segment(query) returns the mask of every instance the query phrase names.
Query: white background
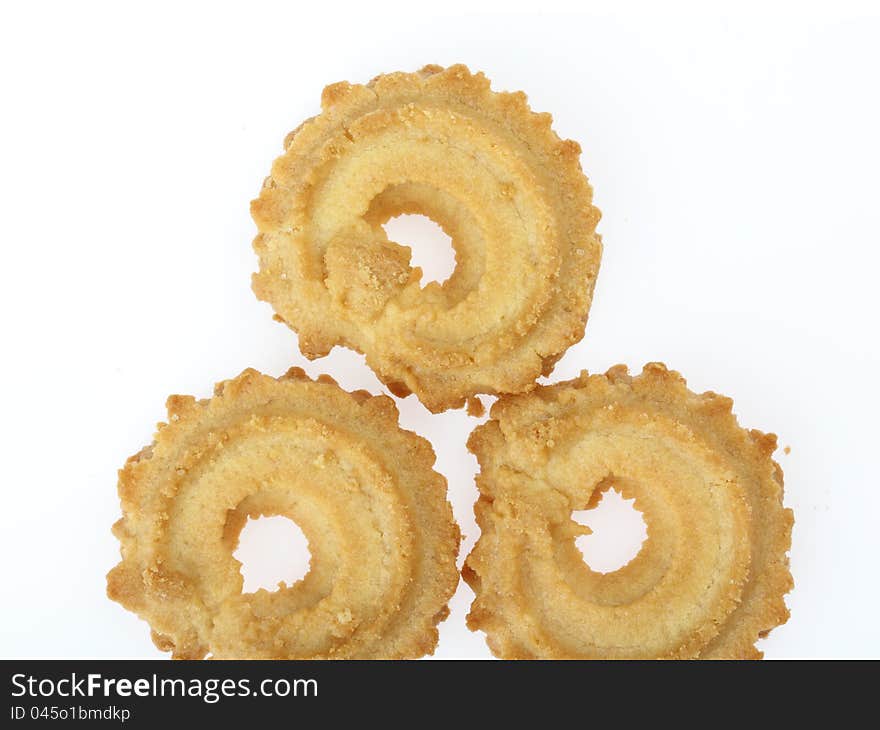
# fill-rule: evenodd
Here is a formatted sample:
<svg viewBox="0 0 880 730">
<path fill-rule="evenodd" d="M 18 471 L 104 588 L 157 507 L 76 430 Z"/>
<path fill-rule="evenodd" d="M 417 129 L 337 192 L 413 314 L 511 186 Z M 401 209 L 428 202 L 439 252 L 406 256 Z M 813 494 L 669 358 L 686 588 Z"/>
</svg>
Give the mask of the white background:
<svg viewBox="0 0 880 730">
<path fill-rule="evenodd" d="M 604 258 L 585 339 L 565 355 L 550 380 L 660 359 L 684 374 L 693 388 L 731 394 L 742 425 L 775 431 L 792 454 L 777 453 L 786 475 L 786 503 L 796 511 L 790 621 L 761 645 L 769 657 L 878 657 L 878 427 L 880 183 L 879 18 L 855 4 L 785 5 L 731 3 L 728 13 L 707 15 L 696 6 L 662 3 L 662 14 L 639 5 L 561 16 L 553 2 L 536 3 L 541 14 L 520 13 L 515 3 L 400 4 L 320 3 L 165 4 L 9 3 L 0 13 L 0 295 L 2 299 L 3 558 L 0 654 L 7 657 L 157 657 L 144 623 L 105 598 L 105 574 L 119 557 L 109 526 L 117 519 L 116 468 L 149 440 L 168 393 L 209 394 L 213 383 L 251 366 L 276 375 L 296 363 L 313 375 L 329 371 L 345 388 L 383 389 L 359 356 L 340 350 L 312 364 L 299 355 L 295 338 L 250 291 L 249 278 L 256 265 L 248 207 L 288 131 L 317 111 L 322 86 L 341 79 L 364 83 L 379 72 L 461 62 L 487 73 L 496 89 L 525 90 L 534 109 L 553 113 L 558 134 L 578 140 L 603 218 Z M 433 441 L 469 551 L 477 534 L 472 515 L 475 461 L 463 444 L 475 421 L 461 411 L 432 416 L 411 397 L 399 402 L 402 423 Z M 488 657 L 483 638 L 463 628 L 472 593 L 462 584 L 442 629 L 438 657 Z M 414 240 L 417 259 L 431 255 Z"/>
</svg>

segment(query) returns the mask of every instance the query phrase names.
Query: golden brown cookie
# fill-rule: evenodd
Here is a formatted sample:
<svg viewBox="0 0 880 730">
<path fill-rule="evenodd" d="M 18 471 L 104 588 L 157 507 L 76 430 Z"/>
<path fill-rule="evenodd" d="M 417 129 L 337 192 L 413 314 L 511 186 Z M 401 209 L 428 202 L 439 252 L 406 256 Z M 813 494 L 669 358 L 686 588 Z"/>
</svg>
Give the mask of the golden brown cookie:
<svg viewBox="0 0 880 730">
<path fill-rule="evenodd" d="M 129 460 L 120 472 L 119 491 L 124 516 L 113 528 L 121 543 L 122 560 L 108 575 L 108 595 L 149 622 L 155 644 L 178 658 L 269 658 L 414 658 L 433 651 L 438 639 L 437 624 L 447 616 L 447 601 L 456 589 L 459 533 L 446 498 L 446 480 L 431 468 L 436 456 L 427 441 L 398 427 L 396 408 L 391 398 L 341 390 L 329 377 L 311 381 L 295 368 L 278 380 L 251 370 L 218 385 L 210 401 L 172 395 L 168 402 L 169 423 L 160 425 L 154 442 Z M 308 540 L 311 554 L 310 571 L 301 581 L 273 592 L 242 593 L 241 566 L 232 555 L 247 517 L 283 515 L 300 525 Z"/>
<path fill-rule="evenodd" d="M 551 115 L 531 112 L 522 93 L 492 93 L 487 78 L 462 66 L 427 67 L 418 72 L 381 75 L 366 85 L 334 84 L 323 90 L 321 115 L 308 120 L 290 134 L 251 211 L 260 233 L 253 243 L 261 264 L 253 288 L 298 335 L 301 350 L 309 359 L 326 355 L 337 344 L 365 353 L 368 364 L 396 395 L 414 393 L 433 412 L 461 406 L 476 393 L 522 392 L 531 388 L 539 375 L 549 373 L 561 354 L 583 335 L 601 255 L 601 242 L 594 230 L 600 214 L 591 204 L 592 192 L 579 164 L 580 147 L 574 141 L 560 139 L 551 129 Z M 422 285 L 420 269 L 411 267 L 409 247 L 389 240 L 381 225 L 403 213 L 428 215 L 452 238 L 457 265 L 447 282 Z"/>
<path fill-rule="evenodd" d="M 466 562 L 464 576 L 477 594 L 467 621 L 471 629 L 485 631 L 492 652 L 505 658 L 761 658 L 754 643 L 789 616 L 782 596 L 793 587 L 787 559 L 794 515 L 783 506 L 783 472 L 772 459 L 777 437 L 741 428 L 731 412 L 732 400 L 712 393 L 694 394 L 679 375 L 660 364 L 650 364 L 635 378 L 622 366 L 516 396 L 503 397 L 492 408 L 490 421 L 474 430 L 468 444 L 481 466 L 476 517 L 483 533 Z M 607 574 L 592 571 L 584 562 L 574 539 L 588 530 L 572 519 L 572 512 L 593 506 L 601 493 L 612 485 L 635 504 L 647 524 L 648 536 L 637 556 L 623 568 Z"/>
</svg>

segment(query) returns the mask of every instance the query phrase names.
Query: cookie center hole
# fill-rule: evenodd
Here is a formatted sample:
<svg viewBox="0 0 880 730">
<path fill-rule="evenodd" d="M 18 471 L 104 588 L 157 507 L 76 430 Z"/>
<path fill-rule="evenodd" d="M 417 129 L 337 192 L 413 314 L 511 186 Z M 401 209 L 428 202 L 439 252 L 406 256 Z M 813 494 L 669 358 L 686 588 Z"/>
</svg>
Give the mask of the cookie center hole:
<svg viewBox="0 0 880 730">
<path fill-rule="evenodd" d="M 626 500 L 613 486 L 603 493 L 598 505 L 591 509 L 572 512 L 573 521 L 591 528 L 592 534 L 578 536 L 575 541 L 590 569 L 600 573 L 610 573 L 623 567 L 637 556 L 647 536 L 647 528 L 641 512 L 635 508 L 633 499 Z"/>
<path fill-rule="evenodd" d="M 238 546 L 233 555 L 242 565 L 243 593 L 253 593 L 263 589 L 271 592 L 283 587 L 292 585 L 303 578 L 309 571 L 310 554 L 306 537 L 300 528 L 291 520 L 282 516 L 249 518 L 241 532 Z"/>
<path fill-rule="evenodd" d="M 403 214 L 388 221 L 383 227 L 389 239 L 401 244 L 410 246 L 412 252 L 411 266 L 421 268 L 423 273 L 422 278 L 423 285 L 433 281 L 443 283 L 451 276 L 456 266 L 455 253 L 451 239 L 438 224 L 426 216 L 415 214 Z"/>
</svg>

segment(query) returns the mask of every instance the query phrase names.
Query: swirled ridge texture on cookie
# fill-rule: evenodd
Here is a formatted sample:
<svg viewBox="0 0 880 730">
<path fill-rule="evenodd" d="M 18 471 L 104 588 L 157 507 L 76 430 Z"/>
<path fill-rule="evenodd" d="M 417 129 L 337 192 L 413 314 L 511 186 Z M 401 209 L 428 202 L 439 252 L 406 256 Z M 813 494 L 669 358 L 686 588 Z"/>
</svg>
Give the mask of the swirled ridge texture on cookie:
<svg viewBox="0 0 880 730">
<path fill-rule="evenodd" d="M 639 377 L 631 377 L 624 367 L 535 390 L 531 394 L 501 398 L 492 409 L 492 419 L 474 431 L 468 445 L 479 460 L 477 519 L 483 533 L 466 562 L 464 576 L 477 594 L 467 621 L 473 630 L 485 630 L 491 651 L 504 658 L 761 658 L 754 642 L 789 617 L 783 596 L 792 586 L 787 559 L 793 514 L 782 506 L 782 471 L 772 459 L 777 437 L 740 428 L 731 412 L 732 400 L 712 393 L 696 394 L 688 390 L 682 377 L 659 364 L 648 364 Z M 575 544 L 575 538 L 590 531 L 572 519 L 572 512 L 594 506 L 601 492 L 613 485 L 643 513 L 649 535 L 637 556 L 620 570 L 604 574 L 590 570 Z"/>
<path fill-rule="evenodd" d="M 260 232 L 253 243 L 261 264 L 252 282 L 256 295 L 273 305 L 278 317 L 298 333 L 301 351 L 309 358 L 324 356 L 338 343 L 364 353 L 371 368 L 398 396 L 414 392 L 432 412 L 460 406 L 475 393 L 523 392 L 550 370 L 563 352 L 583 335 L 601 255 L 601 242 L 594 230 L 600 214 L 591 204 L 592 191 L 579 165 L 580 146 L 571 140 L 561 140 L 551 129 L 551 115 L 530 112 L 523 93 L 493 93 L 485 76 L 458 65 L 445 69 L 430 66 L 417 73 L 382 74 L 367 85 L 335 84 L 324 89 L 321 114 L 305 122 L 287 137 L 285 153 L 277 159 L 251 212 Z M 410 267 L 410 247 L 389 240 L 381 225 L 404 212 L 423 214 L 437 222 L 451 238 L 456 252 L 456 270 L 446 282 L 421 285 L 421 269 Z"/>
<path fill-rule="evenodd" d="M 324 376 L 313 382 L 296 368 L 277 380 L 250 370 L 218 386 L 210 401 L 172 395 L 168 402 L 169 424 L 161 424 L 154 443 L 130 459 L 120 472 L 119 489 L 124 516 L 113 528 L 121 543 L 122 560 L 108 575 L 108 595 L 149 622 L 155 644 L 178 658 L 382 658 L 414 658 L 433 651 L 439 636 L 435 625 L 447 615 L 446 603 L 459 581 L 455 563 L 460 537 L 446 495 L 446 480 L 432 469 L 435 457 L 429 442 L 399 427 L 393 400 L 361 391 L 348 393 Z M 240 563 L 232 556 L 247 517 L 284 515 L 300 526 L 309 541 L 311 570 L 296 584 L 243 595 Z"/>
</svg>

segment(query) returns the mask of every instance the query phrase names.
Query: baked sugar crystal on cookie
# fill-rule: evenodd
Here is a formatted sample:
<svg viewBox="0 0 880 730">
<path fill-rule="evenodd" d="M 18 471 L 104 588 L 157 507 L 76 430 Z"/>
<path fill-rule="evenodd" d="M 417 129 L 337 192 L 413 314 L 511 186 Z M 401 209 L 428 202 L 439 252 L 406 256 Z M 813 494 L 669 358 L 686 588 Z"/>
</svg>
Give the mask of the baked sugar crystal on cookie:
<svg viewBox="0 0 880 730">
<path fill-rule="evenodd" d="M 491 420 L 474 431 L 468 443 L 481 468 L 476 516 L 483 533 L 465 564 L 464 576 L 477 594 L 467 621 L 472 629 L 485 631 L 491 650 L 502 658 L 761 658 L 754 642 L 789 617 L 783 596 L 793 587 L 787 559 L 793 521 L 792 511 L 783 507 L 782 471 L 772 458 L 776 436 L 741 429 L 731 412 L 732 400 L 712 393 L 694 394 L 678 374 L 651 363 L 635 378 L 624 367 L 500 399 L 492 408 Z M 612 486 L 634 501 L 647 523 L 647 538 L 636 558 L 610 574 L 595 572 L 585 564 L 574 540 L 586 531 L 571 514 L 594 505 L 598 495 Z"/>
<path fill-rule="evenodd" d="M 367 85 L 335 84 L 324 89 L 321 115 L 308 120 L 287 137 L 285 153 L 277 159 L 251 211 L 260 232 L 253 244 L 261 262 L 253 281 L 255 294 L 272 305 L 278 317 L 298 333 L 301 351 L 309 358 L 324 356 L 337 344 L 365 353 L 367 363 L 396 395 L 414 393 L 433 412 L 461 406 L 476 393 L 522 392 L 531 388 L 539 375 L 548 374 L 562 353 L 583 335 L 601 255 L 601 243 L 595 229 L 600 213 L 591 205 L 592 191 L 579 165 L 580 148 L 575 142 L 560 139 L 550 128 L 551 116 L 529 111 L 524 93 L 493 93 L 486 78 L 458 65 L 446 69 L 430 66 L 419 72 L 381 75 Z M 451 238 L 456 254 L 456 268 L 447 282 L 422 285 L 420 269 L 410 266 L 411 252 L 405 241 L 389 241 L 382 225 L 400 214 L 423 214 L 436 221 Z"/>
<path fill-rule="evenodd" d="M 124 517 L 113 527 L 121 544 L 122 560 L 108 575 L 108 595 L 149 622 L 156 646 L 180 658 L 411 658 L 433 652 L 438 639 L 437 624 L 447 616 L 447 602 L 459 582 L 455 563 L 460 539 L 446 495 L 446 480 L 432 469 L 435 457 L 429 442 L 399 427 L 393 400 L 361 391 L 347 393 L 325 376 L 313 382 L 298 368 L 277 380 L 250 370 L 218 386 L 210 401 L 172 395 L 168 402 L 169 422 L 161 425 L 153 443 L 127 461 L 118 481 Z M 232 556 L 248 517 L 283 515 L 299 525 L 307 537 L 311 554 L 310 570 L 302 580 L 278 590 L 244 594 L 240 563 Z"/>
</svg>

